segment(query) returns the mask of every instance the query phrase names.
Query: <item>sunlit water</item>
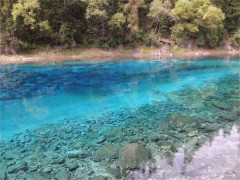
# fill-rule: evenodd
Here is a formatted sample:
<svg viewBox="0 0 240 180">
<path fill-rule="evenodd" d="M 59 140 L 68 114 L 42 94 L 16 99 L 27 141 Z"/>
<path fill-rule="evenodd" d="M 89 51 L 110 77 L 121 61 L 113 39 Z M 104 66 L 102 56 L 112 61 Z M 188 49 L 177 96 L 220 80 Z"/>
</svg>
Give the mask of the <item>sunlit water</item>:
<svg viewBox="0 0 240 180">
<path fill-rule="evenodd" d="M 1 141 L 1 164 L 2 173 L 0 178 L 7 178 L 46 179 L 64 177 L 63 179 L 111 178 L 116 179 L 130 178 L 141 179 L 184 179 L 189 178 L 202 179 L 215 178 L 236 179 L 240 177 L 238 170 L 240 169 L 240 143 L 239 130 L 240 102 L 239 91 L 240 63 L 239 59 L 209 58 L 210 59 L 164 61 L 160 60 L 136 60 L 100 61 L 46 64 L 5 65 L 0 67 Z M 130 143 L 137 143 L 144 147 L 151 155 L 149 159 L 135 167 L 122 170 L 119 155 L 123 146 Z M 97 150 L 106 147 L 112 147 L 116 154 L 103 155 Z M 84 157 L 78 157 L 69 158 L 68 152 L 84 151 Z M 65 159 L 60 163 L 52 163 L 56 156 Z M 72 168 L 69 164 L 77 166 Z"/>
</svg>

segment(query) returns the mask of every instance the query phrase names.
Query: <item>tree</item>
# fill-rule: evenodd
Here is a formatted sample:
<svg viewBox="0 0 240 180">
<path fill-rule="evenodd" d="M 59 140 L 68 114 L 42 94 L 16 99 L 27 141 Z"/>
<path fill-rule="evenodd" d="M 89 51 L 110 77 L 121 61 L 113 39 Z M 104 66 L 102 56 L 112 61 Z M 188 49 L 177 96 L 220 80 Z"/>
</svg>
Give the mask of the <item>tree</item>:
<svg viewBox="0 0 240 180">
<path fill-rule="evenodd" d="M 218 7 L 222 9 L 223 13 L 225 14 L 225 18 L 224 22 L 225 28 L 230 34 L 236 32 L 240 24 L 240 1 L 238 0 L 211 0 L 212 3 Z"/>
<path fill-rule="evenodd" d="M 0 47 L 1 49 L 10 45 L 11 40 L 14 38 L 14 32 L 12 26 L 13 28 L 13 20 L 11 15 L 11 11 L 13 3 L 13 2 L 9 0 L 4 0 L 6 1 L 0 1 L 0 36 Z M 3 51 L 2 49 L 1 51 Z"/>
<path fill-rule="evenodd" d="M 109 4 L 108 0 L 97 0 L 99 1 L 93 0 L 87 0 L 87 5 L 85 17 L 88 23 L 89 35 L 92 36 L 93 39 L 91 40 L 95 41 L 97 36 L 98 38 L 99 36 L 99 29 L 103 30 L 102 31 L 102 35 L 101 36 L 104 40 L 105 36 L 106 21 L 108 17 L 107 14 L 107 10 L 106 10 Z"/>
<path fill-rule="evenodd" d="M 223 27 L 223 21 L 225 17 L 223 13 L 220 9 L 216 7 L 208 0 L 178 0 L 176 3 L 175 8 L 171 10 L 171 15 L 175 22 L 175 24 L 172 28 L 172 35 L 178 44 L 182 44 L 184 42 L 189 39 L 195 39 L 200 46 L 206 46 L 213 47 L 217 46 L 220 41 L 221 34 Z"/>
<path fill-rule="evenodd" d="M 18 0 L 18 2 L 13 5 L 13 9 L 12 13 L 13 19 L 15 22 L 19 19 L 17 18 L 22 18 L 24 24 L 30 26 L 30 29 L 40 28 L 40 30 L 46 30 L 50 29 L 49 25 L 48 24 L 48 20 L 39 20 L 37 16 L 41 9 L 40 8 L 40 4 L 38 0 Z"/>
<path fill-rule="evenodd" d="M 132 36 L 136 36 L 137 32 L 138 34 L 139 28 L 139 17 L 138 13 L 139 9 L 140 8 L 144 7 L 145 3 L 144 0 L 129 0 L 127 4 L 125 4 L 124 8 L 124 12 L 125 12 L 127 16 L 128 28 L 129 28 L 132 35 Z"/>
<path fill-rule="evenodd" d="M 12 13 L 12 15 L 14 23 L 14 29 L 15 37 L 21 41 L 21 42 L 25 42 L 29 44 L 30 45 L 37 44 L 41 44 L 47 39 L 51 36 L 51 27 L 50 27 L 48 19 L 51 19 L 49 18 L 44 16 L 43 10 L 41 9 L 41 5 L 39 0 L 18 0 L 17 2 L 13 4 Z"/>
<path fill-rule="evenodd" d="M 126 20 L 126 18 L 123 13 L 117 13 L 113 15 L 111 19 L 108 23 L 109 27 L 113 29 L 121 29 L 124 24 L 125 24 Z"/>
<path fill-rule="evenodd" d="M 232 39 L 233 43 L 236 47 L 240 48 L 240 28 L 238 28 L 238 29 L 233 35 Z"/>
<path fill-rule="evenodd" d="M 123 43 L 124 41 L 124 36 L 125 30 L 126 18 L 124 14 L 119 12 L 113 15 L 108 23 L 108 24 L 110 31 L 110 36 L 107 42 L 109 46 L 115 46 Z"/>
<path fill-rule="evenodd" d="M 0 20 L 0 54 L 4 53 L 9 54 L 14 54 L 17 52 L 21 51 L 27 47 L 26 43 L 25 43 L 18 38 L 17 39 L 16 35 L 13 17 L 12 16 L 12 9 L 14 1 L 15 0 L 2 0 L 4 1 L 0 1 L 0 15 L 1 13 Z"/>
<path fill-rule="evenodd" d="M 79 45 L 88 45 L 102 47 L 111 47 L 119 45 L 133 45 L 138 44 L 151 46 L 160 44 L 157 40 L 159 36 L 167 38 L 171 37 L 176 43 L 183 46 L 190 41 L 201 47 L 216 47 L 223 39 L 231 41 L 237 46 L 239 38 L 240 4 L 240 0 L 123 0 L 119 1 L 115 0 L 0 0 L 0 53 L 5 52 L 12 52 L 13 49 L 17 50 L 47 45 L 60 45 L 69 48 Z"/>
<path fill-rule="evenodd" d="M 153 0 L 151 4 L 150 5 L 149 13 L 148 16 L 153 20 L 154 24 L 154 29 L 157 34 L 160 32 L 161 34 L 166 35 L 169 29 L 171 23 L 170 16 L 171 9 L 172 5 L 170 1 L 171 0 Z"/>
</svg>

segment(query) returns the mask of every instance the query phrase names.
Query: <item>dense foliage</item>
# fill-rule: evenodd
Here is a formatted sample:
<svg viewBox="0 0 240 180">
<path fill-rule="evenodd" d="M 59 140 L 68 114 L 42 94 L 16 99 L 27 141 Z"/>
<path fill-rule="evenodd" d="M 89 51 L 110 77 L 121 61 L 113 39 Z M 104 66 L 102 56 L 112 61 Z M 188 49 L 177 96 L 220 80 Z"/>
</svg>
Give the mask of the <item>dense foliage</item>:
<svg viewBox="0 0 240 180">
<path fill-rule="evenodd" d="M 213 48 L 219 46 L 220 43 L 226 41 L 230 42 L 235 46 L 239 47 L 240 31 L 239 27 L 240 13 L 240 0 L 0 0 L 0 48 L 2 52 L 9 53 L 39 46 L 52 45 L 62 46 L 69 48 L 81 45 L 85 46 L 108 47 L 115 47 L 121 45 L 128 45 L 132 46 L 137 45 L 159 45 L 159 38 L 164 38 L 170 40 L 179 46 L 187 46 L 190 42 L 196 46 L 201 47 Z"/>
</svg>

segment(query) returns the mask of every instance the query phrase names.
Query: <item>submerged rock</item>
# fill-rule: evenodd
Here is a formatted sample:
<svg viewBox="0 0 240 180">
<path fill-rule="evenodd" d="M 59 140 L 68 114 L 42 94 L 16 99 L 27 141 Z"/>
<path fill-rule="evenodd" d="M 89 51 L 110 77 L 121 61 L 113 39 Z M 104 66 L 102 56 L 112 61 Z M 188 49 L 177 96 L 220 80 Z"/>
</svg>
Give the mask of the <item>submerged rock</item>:
<svg viewBox="0 0 240 180">
<path fill-rule="evenodd" d="M 105 140 L 106 142 L 106 138 L 104 136 L 100 136 L 97 141 L 97 144 L 100 144 L 104 142 Z"/>
<path fill-rule="evenodd" d="M 107 168 L 107 170 L 106 171 L 110 174 L 116 179 L 120 179 L 121 177 L 121 172 L 119 167 L 117 168 Z"/>
<path fill-rule="evenodd" d="M 29 173 L 26 175 L 26 179 L 29 180 L 50 180 L 50 178 L 46 176 L 44 176 L 34 173 Z"/>
<path fill-rule="evenodd" d="M 31 156 L 31 159 L 36 160 L 44 159 L 45 157 L 45 153 L 44 155 L 45 149 L 46 148 L 42 145 L 38 145 L 34 150 L 34 152 Z"/>
<path fill-rule="evenodd" d="M 68 180 L 70 176 L 69 173 L 68 173 L 64 170 L 62 170 L 58 172 L 55 177 L 57 180 Z"/>
<path fill-rule="evenodd" d="M 125 146 L 120 150 L 119 157 L 119 164 L 122 169 L 132 169 L 136 168 L 142 163 L 146 162 L 148 159 L 148 155 L 149 155 L 147 150 L 141 145 L 136 143 L 132 143 Z"/>
<path fill-rule="evenodd" d="M 203 128 L 207 131 L 216 131 L 218 129 L 218 125 L 215 123 L 210 123 L 212 124 L 208 124 Z"/>
<path fill-rule="evenodd" d="M 70 163 L 66 163 L 66 167 L 71 171 L 76 170 L 79 166 L 77 162 L 68 162 Z"/>
<path fill-rule="evenodd" d="M 236 114 L 238 116 L 240 116 L 240 111 L 237 111 Z"/>
<path fill-rule="evenodd" d="M 47 167 L 43 169 L 43 173 L 46 174 L 50 173 L 50 171 L 51 173 L 53 169 L 51 168 L 53 167 Z"/>
<path fill-rule="evenodd" d="M 209 123 L 215 123 L 216 122 L 215 119 L 210 118 L 210 119 L 205 120 Z"/>
<path fill-rule="evenodd" d="M 86 158 L 87 156 L 87 152 L 80 150 L 74 150 L 76 151 L 71 151 L 67 152 L 67 157 L 70 158 Z"/>
<path fill-rule="evenodd" d="M 222 110 L 229 110 L 232 108 L 223 103 L 219 102 L 213 102 L 212 105 L 216 108 Z"/>
<path fill-rule="evenodd" d="M 117 158 L 118 150 L 116 146 L 112 144 L 107 144 L 105 145 L 100 148 L 94 153 L 92 157 L 93 161 L 97 162 L 101 162 L 99 161 L 106 159 L 112 160 L 110 159 L 115 159 Z"/>
<path fill-rule="evenodd" d="M 109 130 L 104 133 L 105 135 L 105 136 L 109 142 L 114 142 L 122 140 L 124 138 L 124 134 L 122 128 L 113 128 Z"/>
<path fill-rule="evenodd" d="M 6 175 L 7 170 L 7 166 L 6 163 L 0 163 L 0 179 L 5 179 L 3 178 L 8 175 Z"/>
<path fill-rule="evenodd" d="M 54 164 L 63 164 L 65 161 L 65 159 L 60 157 L 59 158 L 53 159 L 52 162 Z"/>
<path fill-rule="evenodd" d="M 25 171 L 26 169 L 27 171 L 27 163 L 25 161 L 21 161 L 19 162 L 14 165 L 9 167 L 8 170 L 9 173 L 16 173 L 20 171 L 21 170 Z"/>
<path fill-rule="evenodd" d="M 90 179 L 92 180 L 108 180 L 106 179 L 108 178 L 101 175 L 97 175 L 99 176 L 95 176 Z"/>
<path fill-rule="evenodd" d="M 16 155 L 12 152 L 8 151 L 10 152 L 6 152 L 3 154 L 3 158 L 7 160 L 11 160 L 15 159 Z"/>
<path fill-rule="evenodd" d="M 70 146 L 76 149 L 79 149 L 85 146 L 84 142 L 77 140 L 78 141 L 73 141 L 72 145 L 71 143 Z"/>
<path fill-rule="evenodd" d="M 221 115 L 220 118 L 221 118 L 228 121 L 235 121 L 237 119 L 235 117 L 228 115 Z"/>
<path fill-rule="evenodd" d="M 185 131 L 187 126 L 188 126 L 192 125 L 195 120 L 192 118 L 184 114 L 177 113 L 179 114 L 171 114 L 171 115 L 167 117 L 168 122 L 170 127 L 174 130 L 178 129 L 182 131 Z"/>
<path fill-rule="evenodd" d="M 0 179 L 3 180 L 7 180 L 7 176 L 6 172 L 4 172 L 0 171 Z"/>
</svg>

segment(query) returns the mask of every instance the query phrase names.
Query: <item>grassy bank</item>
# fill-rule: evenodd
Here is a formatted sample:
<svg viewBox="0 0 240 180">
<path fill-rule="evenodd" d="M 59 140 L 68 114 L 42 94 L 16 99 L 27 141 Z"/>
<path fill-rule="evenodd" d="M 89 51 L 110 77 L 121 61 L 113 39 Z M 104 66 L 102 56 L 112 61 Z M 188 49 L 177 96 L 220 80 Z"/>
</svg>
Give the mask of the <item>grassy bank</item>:
<svg viewBox="0 0 240 180">
<path fill-rule="evenodd" d="M 55 48 L 49 49 L 51 48 L 42 48 L 33 50 L 23 54 L 11 55 L 0 55 L 0 64 L 15 64 L 35 62 L 52 62 L 72 60 L 106 60 L 128 58 L 148 58 L 165 59 L 169 59 L 170 57 L 177 58 L 191 58 L 213 56 L 233 56 L 240 55 L 240 50 L 234 50 L 228 51 L 221 49 L 214 50 L 206 49 L 196 49 L 192 50 L 188 49 L 173 48 L 172 52 L 167 52 L 161 51 L 157 48 L 142 47 L 140 48 L 121 48 L 111 49 L 89 48 L 78 48 L 69 50 L 65 49 Z"/>
</svg>

